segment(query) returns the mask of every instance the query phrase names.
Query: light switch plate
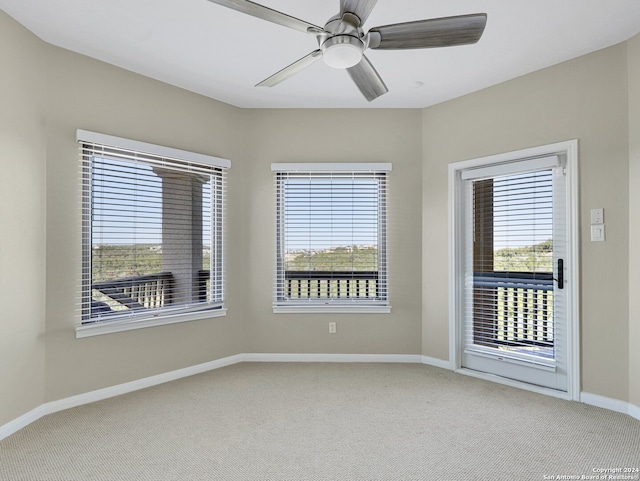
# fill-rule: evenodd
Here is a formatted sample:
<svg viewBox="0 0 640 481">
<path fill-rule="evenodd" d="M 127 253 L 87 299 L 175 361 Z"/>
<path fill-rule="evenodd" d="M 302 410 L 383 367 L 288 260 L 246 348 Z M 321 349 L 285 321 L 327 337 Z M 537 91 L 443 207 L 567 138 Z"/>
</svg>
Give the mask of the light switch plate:
<svg viewBox="0 0 640 481">
<path fill-rule="evenodd" d="M 603 224 L 599 225 L 592 225 L 591 228 L 591 241 L 594 242 L 604 242 L 605 240 L 605 226 L 606 225 Z"/>
</svg>

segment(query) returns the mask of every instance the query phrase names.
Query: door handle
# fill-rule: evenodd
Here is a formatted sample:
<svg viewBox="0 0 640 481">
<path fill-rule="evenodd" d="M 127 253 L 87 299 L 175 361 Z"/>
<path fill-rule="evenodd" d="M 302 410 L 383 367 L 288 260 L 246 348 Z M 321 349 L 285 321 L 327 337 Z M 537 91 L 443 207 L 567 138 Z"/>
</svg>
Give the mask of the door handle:
<svg viewBox="0 0 640 481">
<path fill-rule="evenodd" d="M 563 259 L 558 259 L 557 262 L 557 269 L 558 271 L 556 280 L 558 289 L 563 289 L 564 287 L 564 263 Z"/>
</svg>

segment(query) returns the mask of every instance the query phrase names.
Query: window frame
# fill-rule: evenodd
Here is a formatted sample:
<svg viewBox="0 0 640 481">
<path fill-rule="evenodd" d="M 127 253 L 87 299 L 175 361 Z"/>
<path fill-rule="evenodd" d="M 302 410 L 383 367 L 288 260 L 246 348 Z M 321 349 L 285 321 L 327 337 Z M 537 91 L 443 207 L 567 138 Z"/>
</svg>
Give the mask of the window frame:
<svg viewBox="0 0 640 481">
<path fill-rule="evenodd" d="M 78 319 L 75 330 L 78 338 L 208 318 L 226 316 L 224 267 L 225 263 L 224 244 L 226 198 L 225 171 L 231 167 L 231 162 L 226 159 L 83 130 L 76 130 L 76 140 L 79 145 L 81 170 L 82 234 L 82 265 L 79 286 L 79 298 Z M 110 158 L 109 153 L 115 152 L 130 156 L 124 160 L 133 164 L 152 165 L 146 161 L 159 162 L 156 166 L 164 165 L 186 173 L 194 171 L 208 172 L 215 184 L 211 188 L 211 195 L 205 196 L 204 201 L 213 205 L 212 216 L 216 218 L 210 227 L 211 250 L 219 251 L 217 257 L 218 261 L 214 263 L 216 273 L 210 273 L 212 281 L 216 280 L 216 287 L 212 288 L 218 299 L 201 306 L 195 305 L 178 309 L 162 307 L 144 312 L 100 319 L 91 317 L 91 289 L 92 283 L 91 260 L 93 239 L 91 218 L 93 195 L 91 173 L 94 157 L 91 151 L 95 148 L 109 151 L 103 158 Z M 137 154 L 142 160 L 134 159 Z"/>
<path fill-rule="evenodd" d="M 274 313 L 374 313 L 387 314 L 391 312 L 391 306 L 389 302 L 389 284 L 387 223 L 389 174 L 392 170 L 392 163 L 272 163 L 271 168 L 274 177 L 276 218 L 275 227 L 275 254 L 273 303 L 272 308 Z M 333 174 L 353 174 L 379 181 L 377 202 L 378 216 L 377 237 L 378 257 L 377 284 L 383 292 L 379 298 L 316 298 L 309 297 L 298 299 L 291 299 L 283 295 L 284 284 L 286 281 L 284 265 L 285 252 L 284 203 L 284 196 L 282 176 L 290 174 L 294 176 L 329 177 Z M 358 275 L 358 270 L 344 272 Z"/>
</svg>

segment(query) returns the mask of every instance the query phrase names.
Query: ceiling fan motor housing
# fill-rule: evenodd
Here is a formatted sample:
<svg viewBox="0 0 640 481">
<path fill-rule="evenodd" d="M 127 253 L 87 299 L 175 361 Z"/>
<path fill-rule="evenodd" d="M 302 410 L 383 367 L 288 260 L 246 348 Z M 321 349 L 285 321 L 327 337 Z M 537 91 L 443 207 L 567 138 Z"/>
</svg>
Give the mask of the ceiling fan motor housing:
<svg viewBox="0 0 640 481">
<path fill-rule="evenodd" d="M 362 39 L 364 37 L 364 33 L 360 27 L 360 20 L 356 15 L 347 12 L 342 16 L 338 15 L 330 19 L 324 27 L 325 33 L 324 38 L 319 39 L 324 61 L 330 67 L 341 69 L 349 68 L 359 63 L 361 59 L 366 46 Z"/>
<path fill-rule="evenodd" d="M 357 64 L 361 61 L 364 49 L 364 43 L 359 39 L 350 35 L 336 35 L 325 40 L 321 45 L 321 49 L 323 53 L 323 59 L 326 64 L 331 67 L 341 69 L 349 68 Z"/>
</svg>

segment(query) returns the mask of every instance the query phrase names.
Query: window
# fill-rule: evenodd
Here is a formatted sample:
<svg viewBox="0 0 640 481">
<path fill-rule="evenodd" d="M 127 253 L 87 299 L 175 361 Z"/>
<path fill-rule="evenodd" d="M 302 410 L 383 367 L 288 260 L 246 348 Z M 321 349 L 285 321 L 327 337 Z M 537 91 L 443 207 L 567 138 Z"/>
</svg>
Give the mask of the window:
<svg viewBox="0 0 640 481">
<path fill-rule="evenodd" d="M 271 164 L 275 178 L 276 200 L 276 258 L 274 292 L 274 312 L 389 312 L 387 267 L 386 222 L 387 177 L 392 164 Z"/>
<path fill-rule="evenodd" d="M 473 204 L 473 221 L 467 225 L 468 237 L 474 241 L 467 260 L 468 277 L 474 280 L 467 288 L 469 297 L 473 299 L 468 316 L 474 319 L 469 325 L 469 344 L 498 349 L 503 357 L 508 353 L 523 354 L 545 358 L 554 358 L 554 302 L 553 189 L 554 171 L 544 163 L 540 170 L 468 180 L 467 193 Z M 556 161 L 554 156 L 549 163 Z"/>
<path fill-rule="evenodd" d="M 78 337 L 214 316 L 224 314 L 224 247 L 223 238 L 225 183 L 225 172 L 231 163 L 226 160 L 85 131 L 77 131 L 81 150 L 83 198 L 82 211 L 83 224 L 81 302 L 81 325 L 76 329 Z"/>
</svg>

